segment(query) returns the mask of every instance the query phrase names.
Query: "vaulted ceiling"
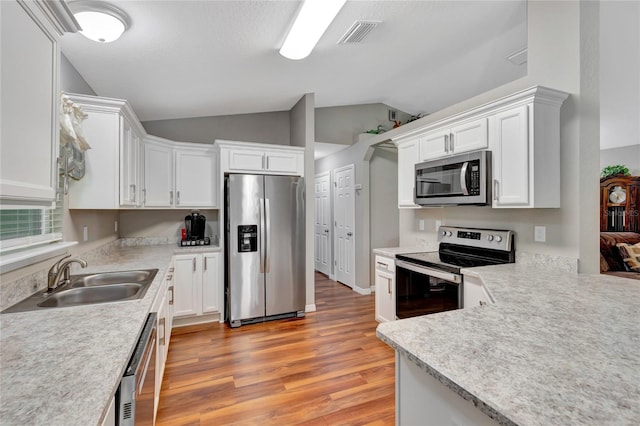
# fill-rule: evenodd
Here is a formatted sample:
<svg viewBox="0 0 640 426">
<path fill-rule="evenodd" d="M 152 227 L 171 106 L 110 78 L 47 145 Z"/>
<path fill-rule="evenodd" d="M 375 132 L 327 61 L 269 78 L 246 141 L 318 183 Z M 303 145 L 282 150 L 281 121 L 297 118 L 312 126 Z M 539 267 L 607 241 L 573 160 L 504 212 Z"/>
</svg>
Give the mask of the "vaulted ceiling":
<svg viewBox="0 0 640 426">
<path fill-rule="evenodd" d="M 348 1 L 308 58 L 296 62 L 279 55 L 278 51 L 300 5 L 300 1 L 119 1 L 109 2 L 128 13 L 132 24 L 119 40 L 106 44 L 94 43 L 78 33 L 65 35 L 61 42 L 62 51 L 98 95 L 130 100 L 141 121 L 289 110 L 304 93 L 314 93 L 317 107 L 375 103 L 383 103 L 411 114 L 432 112 L 525 75 L 526 65 L 515 65 L 505 58 L 527 46 L 526 1 L 431 1 Z M 381 21 L 379 25 L 360 43 L 336 44 L 355 20 Z"/>
</svg>

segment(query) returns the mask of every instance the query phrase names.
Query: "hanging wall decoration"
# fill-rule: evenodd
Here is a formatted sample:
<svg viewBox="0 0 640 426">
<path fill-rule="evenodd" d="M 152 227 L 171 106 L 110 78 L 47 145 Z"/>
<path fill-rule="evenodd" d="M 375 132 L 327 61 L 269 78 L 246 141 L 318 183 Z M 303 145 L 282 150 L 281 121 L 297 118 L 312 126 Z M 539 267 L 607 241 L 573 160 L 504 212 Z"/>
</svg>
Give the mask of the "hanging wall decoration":
<svg viewBox="0 0 640 426">
<path fill-rule="evenodd" d="M 91 148 L 85 139 L 82 127 L 82 121 L 88 117 L 78 105 L 71 101 L 66 95 L 62 94 L 61 98 L 60 121 L 60 155 L 62 163 L 63 174 L 76 180 L 80 180 L 85 174 L 85 151 Z"/>
</svg>

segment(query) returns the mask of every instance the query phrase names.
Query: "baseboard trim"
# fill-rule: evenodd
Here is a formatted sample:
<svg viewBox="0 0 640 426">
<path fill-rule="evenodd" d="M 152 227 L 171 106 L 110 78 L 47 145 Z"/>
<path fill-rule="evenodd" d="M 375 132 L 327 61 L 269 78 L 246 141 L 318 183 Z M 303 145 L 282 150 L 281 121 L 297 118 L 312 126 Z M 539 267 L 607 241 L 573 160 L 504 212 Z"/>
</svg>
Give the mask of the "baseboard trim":
<svg viewBox="0 0 640 426">
<path fill-rule="evenodd" d="M 370 295 L 371 293 L 371 288 L 369 288 L 363 289 L 356 286 L 354 286 L 353 289 L 356 293 L 363 295 Z"/>
<path fill-rule="evenodd" d="M 305 312 L 315 312 L 316 310 L 316 305 L 314 304 L 309 304 L 305 306 Z"/>
</svg>

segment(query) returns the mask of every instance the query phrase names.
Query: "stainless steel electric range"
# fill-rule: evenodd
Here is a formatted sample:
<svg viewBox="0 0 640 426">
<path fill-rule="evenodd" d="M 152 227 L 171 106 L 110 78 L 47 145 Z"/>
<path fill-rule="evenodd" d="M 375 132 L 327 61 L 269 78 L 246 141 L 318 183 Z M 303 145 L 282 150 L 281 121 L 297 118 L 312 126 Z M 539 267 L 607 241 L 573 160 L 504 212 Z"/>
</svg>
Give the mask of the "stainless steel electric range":
<svg viewBox="0 0 640 426">
<path fill-rule="evenodd" d="M 463 268 L 515 262 L 515 247 L 514 232 L 506 230 L 495 230 L 441 226 L 438 232 L 439 250 L 434 252 L 410 253 L 396 255 L 396 318 L 405 318 L 463 308 L 463 276 L 460 271 Z"/>
</svg>

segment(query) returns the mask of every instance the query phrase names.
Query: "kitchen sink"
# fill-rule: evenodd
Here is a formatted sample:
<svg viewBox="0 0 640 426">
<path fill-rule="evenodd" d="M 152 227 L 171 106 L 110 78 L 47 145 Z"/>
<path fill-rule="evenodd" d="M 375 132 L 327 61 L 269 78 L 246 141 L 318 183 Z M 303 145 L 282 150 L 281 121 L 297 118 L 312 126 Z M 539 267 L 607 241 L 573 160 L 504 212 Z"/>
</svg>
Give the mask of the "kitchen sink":
<svg viewBox="0 0 640 426">
<path fill-rule="evenodd" d="M 56 292 L 45 298 L 45 300 L 37 304 L 38 307 L 56 307 L 73 306 L 123 300 L 131 298 L 136 299 L 140 297 L 136 297 L 142 288 L 142 284 L 136 283 L 112 283 L 114 284 L 101 285 L 93 287 L 88 287 L 72 288 Z"/>
<path fill-rule="evenodd" d="M 70 287 L 86 287 L 108 285 L 126 283 L 143 283 L 147 281 L 152 274 L 154 277 L 157 270 L 135 270 L 131 271 L 119 271 L 91 274 L 71 276 Z"/>
<path fill-rule="evenodd" d="M 69 283 L 58 287 L 54 292 L 47 294 L 45 289 L 34 294 L 5 310 L 1 313 L 9 313 L 94 304 L 110 302 L 141 299 L 146 293 L 159 269 L 149 269 L 147 270 L 117 271 L 79 275 L 71 275 Z"/>
</svg>

